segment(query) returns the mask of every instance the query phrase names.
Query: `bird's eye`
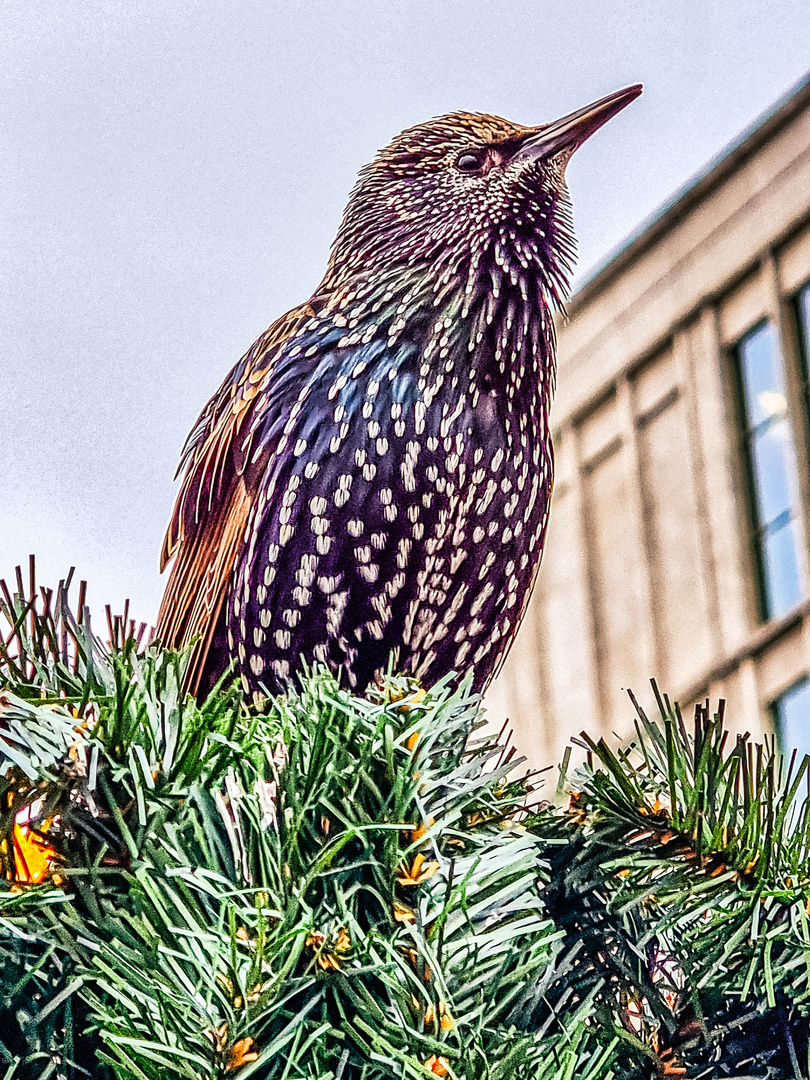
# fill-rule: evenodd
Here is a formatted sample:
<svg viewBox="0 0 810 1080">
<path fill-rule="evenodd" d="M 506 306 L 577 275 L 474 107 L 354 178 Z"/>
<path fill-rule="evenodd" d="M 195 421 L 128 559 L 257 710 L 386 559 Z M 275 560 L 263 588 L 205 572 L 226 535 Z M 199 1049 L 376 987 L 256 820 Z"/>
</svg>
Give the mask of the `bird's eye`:
<svg viewBox="0 0 810 1080">
<path fill-rule="evenodd" d="M 458 170 L 464 173 L 474 173 L 480 171 L 483 167 L 487 158 L 486 150 L 479 151 L 466 151 L 460 154 L 456 162 L 456 166 Z"/>
</svg>

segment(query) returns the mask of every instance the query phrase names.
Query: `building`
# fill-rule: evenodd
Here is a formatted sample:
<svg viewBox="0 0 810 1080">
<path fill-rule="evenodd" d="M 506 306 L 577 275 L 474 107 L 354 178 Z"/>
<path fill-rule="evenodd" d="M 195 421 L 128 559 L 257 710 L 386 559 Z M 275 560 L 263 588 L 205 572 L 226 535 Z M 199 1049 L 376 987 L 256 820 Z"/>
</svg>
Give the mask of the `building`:
<svg viewBox="0 0 810 1080">
<path fill-rule="evenodd" d="M 570 736 L 579 732 L 632 734 L 633 714 L 625 687 L 653 706 L 650 676 L 687 710 L 698 700 L 726 698 L 729 724 L 756 737 L 775 730 L 782 743 L 810 747 L 810 125 L 810 76 L 681 192 L 578 291 L 559 330 L 559 378 L 553 414 L 557 470 L 548 541 L 536 590 L 514 648 L 489 697 L 490 716 L 511 718 L 518 746 L 535 765 L 557 762 Z"/>
</svg>

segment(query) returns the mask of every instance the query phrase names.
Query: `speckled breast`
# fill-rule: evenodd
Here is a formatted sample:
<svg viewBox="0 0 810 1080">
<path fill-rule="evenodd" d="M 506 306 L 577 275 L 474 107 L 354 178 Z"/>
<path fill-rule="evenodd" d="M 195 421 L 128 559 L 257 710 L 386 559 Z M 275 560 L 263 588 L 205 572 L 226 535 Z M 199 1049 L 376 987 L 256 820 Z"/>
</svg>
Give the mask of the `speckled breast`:
<svg viewBox="0 0 810 1080">
<path fill-rule="evenodd" d="M 484 689 L 518 629 L 540 560 L 552 482 L 552 452 L 547 430 L 546 400 L 539 387 L 524 401 L 477 386 L 458 391 L 458 379 L 425 384 L 405 349 L 397 358 L 384 351 L 361 365 L 325 368 L 321 376 L 314 375 L 292 412 L 253 509 L 225 615 L 230 648 L 235 654 L 248 692 L 277 692 L 302 663 L 322 663 L 344 672 L 348 685 L 361 690 L 388 665 L 429 685 L 451 670 L 461 675 L 472 669 L 475 688 Z"/>
</svg>

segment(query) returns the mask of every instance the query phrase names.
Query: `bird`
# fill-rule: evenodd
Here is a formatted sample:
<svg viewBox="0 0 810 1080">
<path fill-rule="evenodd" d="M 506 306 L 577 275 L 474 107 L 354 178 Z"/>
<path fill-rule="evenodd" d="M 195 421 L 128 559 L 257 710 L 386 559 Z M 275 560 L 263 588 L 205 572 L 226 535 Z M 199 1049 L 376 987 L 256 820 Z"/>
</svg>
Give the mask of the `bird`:
<svg viewBox="0 0 810 1080">
<path fill-rule="evenodd" d="M 184 474 L 161 552 L 161 572 L 173 561 L 156 626 L 156 637 L 166 648 L 189 649 L 185 688 L 203 697 L 234 665 L 246 696 L 256 702 L 287 691 L 299 671 L 325 665 L 355 692 L 362 692 L 389 670 L 425 685 L 468 677 L 474 691 L 483 692 L 499 670 L 521 624 L 538 571 L 546 533 L 554 471 L 548 416 L 556 379 L 553 311 L 563 307 L 576 250 L 565 168 L 577 147 L 642 92 L 634 84 L 546 125 L 526 126 L 484 113 L 454 112 L 404 129 L 361 170 L 345 209 L 323 278 L 309 300 L 278 318 L 235 365 L 201 413 L 185 444 L 177 474 Z"/>
</svg>

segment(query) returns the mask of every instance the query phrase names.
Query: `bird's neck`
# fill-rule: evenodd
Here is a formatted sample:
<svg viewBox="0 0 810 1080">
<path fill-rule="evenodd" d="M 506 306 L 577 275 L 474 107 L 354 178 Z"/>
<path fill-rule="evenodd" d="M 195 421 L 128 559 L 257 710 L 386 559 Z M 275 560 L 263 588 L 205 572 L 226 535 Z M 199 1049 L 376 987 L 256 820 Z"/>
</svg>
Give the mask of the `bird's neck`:
<svg viewBox="0 0 810 1080">
<path fill-rule="evenodd" d="M 492 258 L 462 265 L 395 266 L 382 273 L 375 267 L 373 273 L 319 291 L 314 300 L 321 309 L 321 316 L 334 324 L 348 345 L 380 338 L 393 347 L 404 341 L 415 344 L 420 384 L 429 392 L 438 382 L 445 392 L 502 394 L 510 409 L 513 403 L 540 403 L 545 411 L 550 403 L 555 377 L 555 338 L 550 306 L 558 301 L 541 272 L 530 264 L 521 264 L 496 246 Z"/>
</svg>

